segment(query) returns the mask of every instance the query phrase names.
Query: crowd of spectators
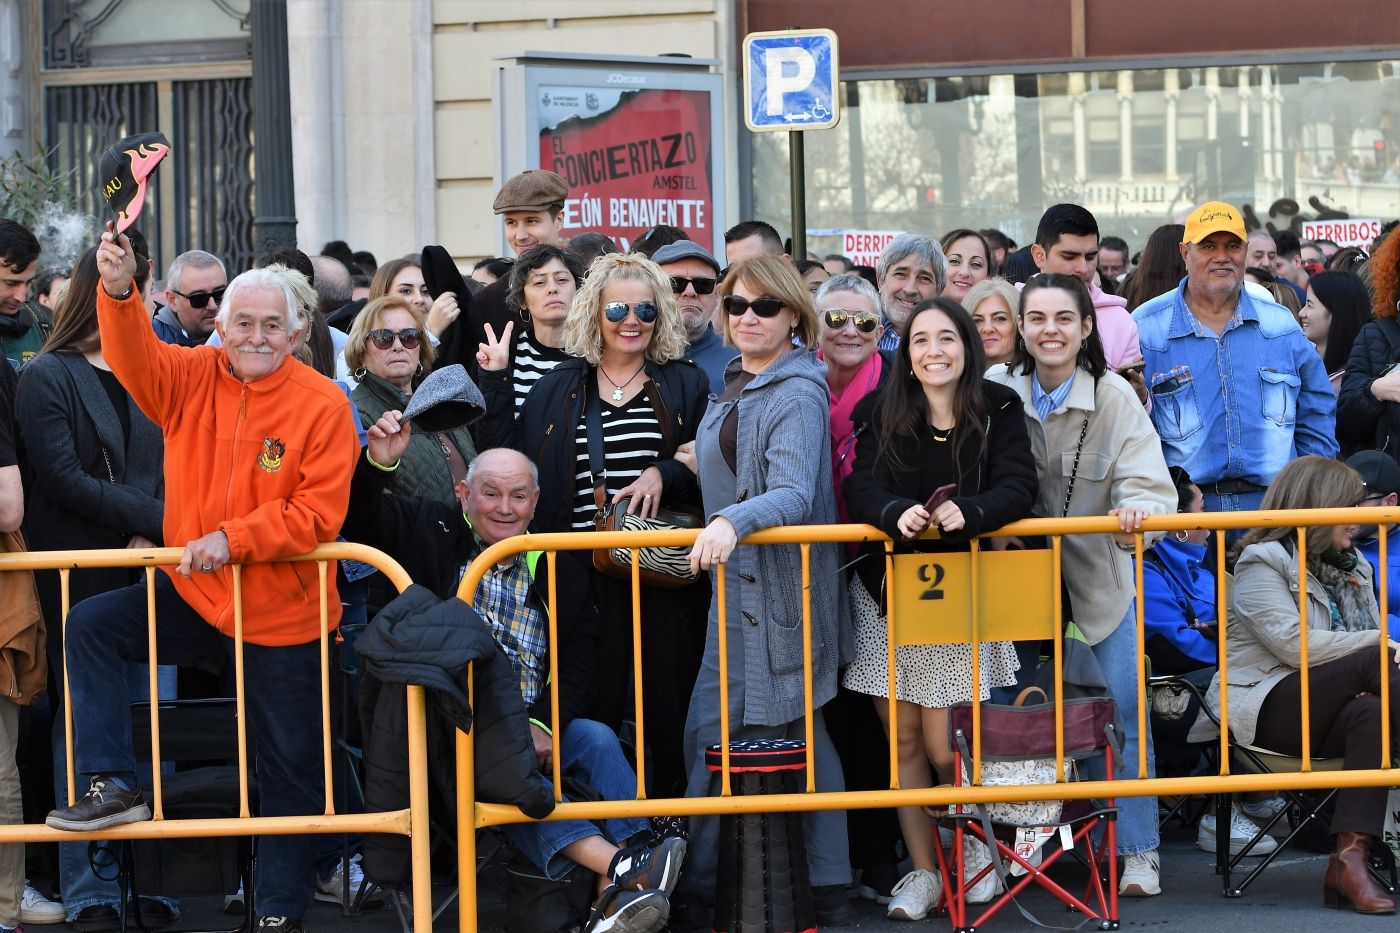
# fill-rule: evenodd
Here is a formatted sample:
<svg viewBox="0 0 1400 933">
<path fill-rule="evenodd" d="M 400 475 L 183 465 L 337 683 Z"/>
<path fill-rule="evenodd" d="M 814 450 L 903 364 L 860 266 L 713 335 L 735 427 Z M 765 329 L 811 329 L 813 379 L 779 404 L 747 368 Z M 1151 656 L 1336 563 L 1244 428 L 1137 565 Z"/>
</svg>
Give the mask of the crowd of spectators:
<svg viewBox="0 0 1400 933">
<path fill-rule="evenodd" d="M 1075 203 L 1050 206 L 1025 248 L 994 229 L 896 235 L 870 270 L 839 256 L 797 257 L 770 223 L 749 220 L 727 231 L 722 259 L 675 227 L 652 227 L 624 254 L 606 235 L 563 235 L 564 179 L 536 170 L 507 180 L 493 203 L 515 258 L 483 258 L 464 277 L 441 246 L 384 262 L 335 240 L 313 258 L 285 247 L 231 278 L 212 244 L 177 256 L 158 291 L 144 239 L 109 231 L 68 270 L 40 271 L 40 245 L 26 228 L 0 219 L 0 533 L 23 531 L 31 549 L 183 547 L 183 560 L 152 583 L 121 569 L 73 572 L 65 625 L 57 572 L 37 572 L 35 609 L 1 647 L 30 674 L 0 701 L 0 800 L 6 821 L 21 821 L 15 751 L 20 706 L 48 706 L 41 802 L 56 829 L 97 829 L 151 818 L 127 709 L 148 694 L 147 662 L 158 662 L 161 697 L 187 692 L 186 668 L 228 671 L 233 646 L 233 564 L 241 564 L 244 668 L 264 816 L 322 812 L 319 596 L 315 566 L 284 560 L 341 537 L 385 550 L 437 599 L 452 602 L 465 568 L 491 545 L 530 532 L 591 531 L 612 514 L 647 521 L 687 513 L 703 528 L 666 579 L 632 586 L 584 555 L 520 553 L 488 569 L 475 594 L 475 624 L 505 661 L 530 722 L 521 795 L 547 786 L 557 739 L 567 797 L 632 798 L 640 770 L 653 799 L 715 793 L 705 749 L 720 741 L 720 617 L 726 622 L 729 740 L 813 738 L 817 790 L 888 787 L 889 755 L 863 753 L 873 735 L 892 743 L 903 788 L 953 783 L 948 708 L 972 699 L 972 645 L 900 645 L 889 683 L 886 566 L 881 545 L 752 546 L 741 542 L 763 528 L 849 521 L 877 526 L 904 552 L 967 551 L 970 540 L 1027 516 L 1114 516 L 1118 531 L 1063 540 L 1066 606 L 1104 670 L 1125 731 L 1118 778 L 1195 739 L 1210 717 L 1138 735 L 1137 656 L 1146 653 L 1154 670 L 1195 678 L 1213 714 L 1225 688 L 1234 735 L 1288 754 L 1300 751 L 1299 642 L 1312 669 L 1311 747 L 1358 769 L 1379 766 L 1379 583 L 1400 578 L 1400 546 L 1380 566 L 1377 527 L 1342 526 L 1299 537 L 1288 525 L 1230 534 L 1229 684 L 1219 685 L 1214 535 L 1149 533 L 1141 593 L 1135 588 L 1134 541 L 1155 514 L 1394 505 L 1400 496 L 1400 237 L 1390 231 L 1368 253 L 1247 228 L 1237 207 L 1212 201 L 1149 234 L 1138 253 Z M 597 879 L 587 930 L 709 930 L 719 849 L 717 817 L 515 824 L 506 833 L 518 857 L 553 882 L 581 870 Z M 903 920 L 923 919 L 943 896 L 928 813 L 913 807 L 851 819 L 838 810 L 804 814 L 810 877 L 820 925 L 846 923 L 852 886 Z M 336 901 L 393 872 L 371 854 L 345 862 L 303 835 L 261 839 L 254 891 L 261 930 L 297 932 L 310 898 Z M 77 843 L 60 846 L 59 905 L 25 883 L 22 853 L 0 846 L 0 928 L 67 919 L 81 933 L 115 928 L 119 895 Z M 1355 789 L 1339 794 L 1324 896 L 1366 913 L 1396 909 L 1366 869 L 1384 823 L 1385 790 Z M 331 584 L 330 616 L 346 642 L 383 650 L 374 619 L 414 613 L 370 567 L 342 561 Z M 1154 896 L 1163 889 L 1156 798 L 1123 797 L 1116 817 L 1121 895 Z M 1039 644 L 988 642 L 979 647 L 981 700 L 1018 689 L 1040 664 Z M 1229 828 L 1201 819 L 1201 848 L 1228 832 L 1232 852 L 1283 804 L 1265 795 L 1236 805 Z M 456 423 L 406 415 L 437 376 L 472 403 Z M 67 807 L 62 671 L 66 671 L 80 787 Z M 180 902 L 153 894 L 142 911 L 161 923 L 178 918 Z M 158 607 L 159 658 L 147 657 L 146 600 Z M 991 854 L 969 837 L 966 871 L 980 872 Z M 1308 572 L 1306 631 L 1298 602 L 1299 548 Z M 990 901 L 1001 883 L 988 871 L 968 897 Z M 1391 724 L 1400 722 L 1400 670 L 1390 669 Z M 551 651 L 557 654 L 558 710 L 550 702 Z M 803 607 L 810 607 L 811 657 L 804 658 Z M 995 548 L 1036 547 L 1036 542 L 994 537 Z"/>
</svg>

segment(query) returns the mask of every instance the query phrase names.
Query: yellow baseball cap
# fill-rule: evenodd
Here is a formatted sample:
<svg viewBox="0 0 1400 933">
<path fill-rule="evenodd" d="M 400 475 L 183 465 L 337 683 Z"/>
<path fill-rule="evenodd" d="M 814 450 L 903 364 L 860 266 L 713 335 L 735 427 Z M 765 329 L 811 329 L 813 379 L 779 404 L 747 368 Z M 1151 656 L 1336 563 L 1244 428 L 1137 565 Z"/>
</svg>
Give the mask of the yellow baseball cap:
<svg viewBox="0 0 1400 933">
<path fill-rule="evenodd" d="M 1229 204 L 1219 201 L 1211 201 L 1202 205 L 1190 214 L 1186 222 L 1182 243 L 1199 243 L 1212 233 L 1224 231 L 1230 233 L 1242 240 L 1248 239 L 1241 211 Z"/>
</svg>

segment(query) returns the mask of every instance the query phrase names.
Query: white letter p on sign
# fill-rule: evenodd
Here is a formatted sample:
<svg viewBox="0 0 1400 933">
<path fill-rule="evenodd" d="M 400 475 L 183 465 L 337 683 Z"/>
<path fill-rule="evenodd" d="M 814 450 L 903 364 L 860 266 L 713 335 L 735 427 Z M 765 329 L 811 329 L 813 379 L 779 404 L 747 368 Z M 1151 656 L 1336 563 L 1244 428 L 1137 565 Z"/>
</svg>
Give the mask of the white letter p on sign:
<svg viewBox="0 0 1400 933">
<path fill-rule="evenodd" d="M 799 47 L 769 48 L 764 50 L 766 81 L 766 103 L 768 116 L 780 116 L 784 111 L 785 94 L 800 92 L 812 84 L 816 71 L 816 62 L 808 51 Z M 793 70 L 788 66 L 795 66 L 795 72 L 790 74 L 784 72 Z"/>
</svg>

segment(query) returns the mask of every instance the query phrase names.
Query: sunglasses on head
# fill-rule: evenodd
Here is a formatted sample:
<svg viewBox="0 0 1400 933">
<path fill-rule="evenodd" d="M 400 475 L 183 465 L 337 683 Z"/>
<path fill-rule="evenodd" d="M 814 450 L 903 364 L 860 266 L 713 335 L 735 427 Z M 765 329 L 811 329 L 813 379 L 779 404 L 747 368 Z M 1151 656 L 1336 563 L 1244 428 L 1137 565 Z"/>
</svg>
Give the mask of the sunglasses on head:
<svg viewBox="0 0 1400 933">
<path fill-rule="evenodd" d="M 738 317 L 743 315 L 747 310 L 752 309 L 755 314 L 762 318 L 773 318 L 786 306 L 781 299 L 773 298 L 761 298 L 750 301 L 734 294 L 724 296 L 722 300 L 723 307 L 729 316 Z"/>
<path fill-rule="evenodd" d="M 221 286 L 209 291 L 201 290 L 188 293 L 184 293 L 177 290 L 171 289 L 173 293 L 179 295 L 187 300 L 194 309 L 202 309 L 207 306 L 211 298 L 216 304 L 222 302 L 227 286 Z"/>
<path fill-rule="evenodd" d="M 854 325 L 859 332 L 868 334 L 874 332 L 879 325 L 879 316 L 873 312 L 867 311 L 854 312 L 843 309 L 828 309 L 823 312 L 824 319 L 827 327 L 833 330 L 843 329 L 848 321 L 853 321 Z"/>
<path fill-rule="evenodd" d="M 634 312 L 639 321 L 646 324 L 653 323 L 656 319 L 659 313 L 657 305 L 653 302 L 643 302 L 631 303 L 617 301 L 606 303 L 603 309 L 606 319 L 612 323 L 620 323 L 625 320 L 628 315 L 629 311 Z"/>
<path fill-rule="evenodd" d="M 672 276 L 671 281 L 673 293 L 680 296 L 688 286 L 693 287 L 697 295 L 709 295 L 714 291 L 718 279 L 705 277 L 688 277 Z"/>
<path fill-rule="evenodd" d="M 404 349 L 412 351 L 418 348 L 420 344 L 420 331 L 415 328 L 408 328 L 398 331 L 382 329 L 370 331 L 367 336 L 374 346 L 381 350 L 389 350 L 397 339 Z"/>
</svg>

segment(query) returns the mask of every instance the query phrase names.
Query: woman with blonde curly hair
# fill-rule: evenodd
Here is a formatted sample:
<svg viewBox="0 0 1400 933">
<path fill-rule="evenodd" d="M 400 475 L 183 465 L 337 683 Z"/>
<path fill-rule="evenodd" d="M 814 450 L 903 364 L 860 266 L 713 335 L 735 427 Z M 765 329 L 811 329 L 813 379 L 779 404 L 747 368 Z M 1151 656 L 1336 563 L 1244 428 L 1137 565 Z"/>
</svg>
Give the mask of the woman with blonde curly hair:
<svg viewBox="0 0 1400 933">
<path fill-rule="evenodd" d="M 514 322 L 497 335 L 490 327 L 477 355 L 488 413 L 474 431 L 481 448 L 509 446 L 534 459 L 540 475 L 534 529 L 545 532 L 590 530 L 600 509 L 618 508 L 650 518 L 662 506 L 699 508 L 700 496 L 695 474 L 676 458 L 678 449 L 692 441 L 709 397 L 708 377 L 685 356 L 688 341 L 668 276 L 644 255 L 606 254 L 594 261 L 563 322 L 564 349 L 571 356 L 537 379 L 517 413 L 509 364 Z M 681 738 L 690 691 L 700 660 L 710 591 L 703 574 L 693 585 L 672 589 L 642 586 L 643 678 L 652 796 L 678 796 L 684 785 Z M 596 703 L 589 716 L 617 728 L 627 715 L 633 652 L 630 583 L 594 573 L 594 595 L 601 618 L 600 653 L 605 669 L 598 672 Z M 597 443 L 606 468 L 593 471 L 588 441 Z"/>
<path fill-rule="evenodd" d="M 1394 365 L 1400 361 L 1400 324 L 1396 321 L 1400 307 L 1400 235 L 1393 230 L 1375 250 L 1367 264 L 1370 280 L 1373 319 L 1362 328 L 1354 343 L 1347 362 L 1338 399 L 1336 432 L 1344 452 L 1369 448 L 1382 450 L 1400 459 L 1400 368 Z"/>
</svg>

